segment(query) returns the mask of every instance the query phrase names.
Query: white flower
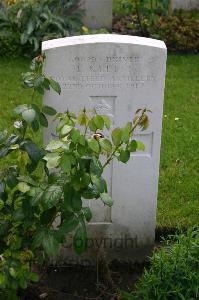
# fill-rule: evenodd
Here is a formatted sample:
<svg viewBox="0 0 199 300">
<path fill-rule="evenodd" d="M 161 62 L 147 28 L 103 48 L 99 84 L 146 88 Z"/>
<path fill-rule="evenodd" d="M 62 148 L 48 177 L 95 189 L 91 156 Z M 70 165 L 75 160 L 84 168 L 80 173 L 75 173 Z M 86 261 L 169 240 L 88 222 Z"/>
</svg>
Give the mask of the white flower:
<svg viewBox="0 0 199 300">
<path fill-rule="evenodd" d="M 175 121 L 179 121 L 180 118 L 176 117 L 175 116 Z"/>
<path fill-rule="evenodd" d="M 17 129 L 19 129 L 23 127 L 23 122 L 21 121 L 15 121 L 14 123 L 14 127 Z"/>
</svg>

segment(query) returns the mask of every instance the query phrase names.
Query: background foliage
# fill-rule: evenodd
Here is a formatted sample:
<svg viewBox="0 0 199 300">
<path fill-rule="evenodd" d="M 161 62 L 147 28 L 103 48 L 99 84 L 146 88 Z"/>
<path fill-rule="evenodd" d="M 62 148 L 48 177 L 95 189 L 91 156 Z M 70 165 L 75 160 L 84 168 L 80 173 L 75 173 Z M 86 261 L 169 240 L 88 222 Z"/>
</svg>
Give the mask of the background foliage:
<svg viewBox="0 0 199 300">
<path fill-rule="evenodd" d="M 196 229 L 190 229 L 186 232 L 188 233 L 172 236 L 164 243 L 166 243 L 165 247 L 155 253 L 151 259 L 151 264 L 150 268 L 145 270 L 143 276 L 138 284 L 137 284 L 135 292 L 131 294 L 123 293 L 122 300 L 149 300 L 153 299 L 168 300 L 175 300 L 179 299 L 186 300 L 198 299 L 199 295 L 199 272 L 198 274 L 199 262 L 198 250 L 199 246 L 199 231 L 197 227 Z"/>
<path fill-rule="evenodd" d="M 73 247 L 77 254 L 81 254 L 86 250 L 87 242 L 87 234 L 86 223 L 92 219 L 92 212 L 87 204 L 89 199 L 100 199 L 104 205 L 111 207 L 114 203 L 108 192 L 107 184 L 103 176 L 103 171 L 114 158 L 123 163 L 127 163 L 130 158 L 130 153 L 139 150 L 144 150 L 144 145 L 140 142 L 133 139 L 133 133 L 137 127 L 144 131 L 148 126 L 149 120 L 147 114 L 147 109 L 138 109 L 135 117 L 122 128 L 111 128 L 111 123 L 108 115 L 97 115 L 95 111 L 91 112 L 83 109 L 76 115 L 68 111 L 58 114 L 55 109 L 48 106 L 38 107 L 34 102 L 34 97 L 37 92 L 43 95 L 45 90 L 51 89 L 60 94 L 61 90 L 59 83 L 42 73 L 42 68 L 44 57 L 40 55 L 32 61 L 29 72 L 22 74 L 22 81 L 24 88 L 32 90 L 31 103 L 18 105 L 14 110 L 15 125 L 10 129 L 4 128 L 0 133 L 0 160 L 7 162 L 7 158 L 11 155 L 15 158 L 0 169 L 0 295 L 6 295 L 7 299 L 15 300 L 20 289 L 26 289 L 29 282 L 38 281 L 39 277 L 33 270 L 34 263 L 55 256 L 67 237 L 68 233 L 73 232 Z M 39 133 L 39 128 L 48 127 L 48 116 L 56 120 L 56 139 L 51 140 L 45 149 L 33 140 L 28 132 Z M 106 159 L 102 165 L 101 161 L 102 155 Z M 55 229 L 55 220 L 57 225 Z"/>
<path fill-rule="evenodd" d="M 1 55 L 16 55 L 22 52 L 33 55 L 40 51 L 41 43 L 44 40 L 63 37 L 77 33 L 81 31 L 82 22 L 81 21 L 82 13 L 79 9 L 79 0 L 62 1 L 62 0 L 57 1 L 53 0 L 44 0 L 40 1 L 34 0 L 35 1 L 30 0 L 26 1 L 20 0 L 11 5 L 4 4 L 0 9 L 0 29 Z M 12 49 L 12 44 L 15 47 Z"/>
<path fill-rule="evenodd" d="M 170 51 L 189 52 L 197 53 L 199 50 L 199 13 L 196 11 L 191 12 L 179 11 L 172 12 L 169 5 L 169 1 L 160 1 L 138 0 L 116 0 L 114 3 L 114 12 L 115 16 L 113 24 L 113 30 L 118 33 L 125 34 L 149 37 L 159 39 L 164 41 Z"/>
</svg>

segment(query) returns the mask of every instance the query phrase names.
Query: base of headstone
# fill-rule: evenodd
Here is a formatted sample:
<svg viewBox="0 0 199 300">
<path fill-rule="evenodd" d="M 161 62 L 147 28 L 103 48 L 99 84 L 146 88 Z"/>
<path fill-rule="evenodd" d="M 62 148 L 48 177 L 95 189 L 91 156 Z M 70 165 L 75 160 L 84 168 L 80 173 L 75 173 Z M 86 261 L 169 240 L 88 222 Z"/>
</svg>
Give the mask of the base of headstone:
<svg viewBox="0 0 199 300">
<path fill-rule="evenodd" d="M 134 250 L 126 252 L 122 252 L 122 256 L 119 250 L 114 252 L 102 249 L 102 250 L 103 251 L 94 253 L 93 251 L 85 251 L 87 252 L 81 255 L 74 254 L 72 250 L 68 252 L 68 248 L 62 247 L 59 253 L 52 263 L 55 265 L 78 265 L 87 267 L 88 266 L 95 266 L 97 262 L 101 260 L 105 260 L 108 264 L 114 262 L 118 262 L 122 265 L 127 265 L 131 266 L 135 264 L 141 264 L 147 261 L 152 254 L 153 253 L 154 245 L 149 246 L 148 244 L 147 246 L 142 248 L 138 248 L 136 251 Z"/>
</svg>

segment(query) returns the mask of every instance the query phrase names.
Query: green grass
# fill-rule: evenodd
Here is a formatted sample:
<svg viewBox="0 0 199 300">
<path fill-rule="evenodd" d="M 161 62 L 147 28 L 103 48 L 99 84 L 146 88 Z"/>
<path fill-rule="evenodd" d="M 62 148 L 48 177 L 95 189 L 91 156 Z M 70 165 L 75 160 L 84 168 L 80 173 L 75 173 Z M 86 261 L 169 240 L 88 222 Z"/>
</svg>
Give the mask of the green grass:
<svg viewBox="0 0 199 300">
<path fill-rule="evenodd" d="M 181 56 L 171 55 L 168 60 L 165 100 L 162 143 L 159 191 L 158 204 L 158 225 L 170 227 L 178 225 L 186 226 L 199 223 L 199 118 L 199 97 L 198 93 L 199 89 L 199 71 L 198 67 L 199 63 L 199 56 Z M 174 119 L 179 117 L 179 121 Z"/>
<path fill-rule="evenodd" d="M 0 128 L 5 127 L 9 127 L 13 123 L 12 119 L 13 115 L 13 110 L 15 106 L 21 104 L 26 103 L 30 103 L 32 91 L 27 89 L 25 90 L 20 83 L 21 81 L 21 73 L 28 71 L 29 60 L 21 59 L 17 59 L 0 59 Z M 39 103 L 40 99 L 39 100 L 37 96 L 36 102 Z"/>
<path fill-rule="evenodd" d="M 198 223 L 199 215 L 199 139 L 199 122 L 198 118 L 199 114 L 199 99 L 198 95 L 199 85 L 198 81 L 199 75 L 198 70 L 199 60 L 199 56 L 184 56 L 170 55 L 168 59 L 167 72 L 164 113 L 161 158 L 160 180 L 158 202 L 158 212 L 157 225 L 163 227 L 175 227 L 179 225 L 187 227 Z M 0 59 L 0 130 L 5 127 L 9 128 L 13 122 L 11 119 L 12 115 L 12 110 L 17 104 L 30 102 L 31 94 L 29 90 L 24 90 L 20 85 L 20 74 L 28 69 L 28 61 L 23 59 L 7 60 Z M 40 103 L 41 99 L 37 97 L 36 102 Z M 174 119 L 179 117 L 179 121 Z"/>
</svg>

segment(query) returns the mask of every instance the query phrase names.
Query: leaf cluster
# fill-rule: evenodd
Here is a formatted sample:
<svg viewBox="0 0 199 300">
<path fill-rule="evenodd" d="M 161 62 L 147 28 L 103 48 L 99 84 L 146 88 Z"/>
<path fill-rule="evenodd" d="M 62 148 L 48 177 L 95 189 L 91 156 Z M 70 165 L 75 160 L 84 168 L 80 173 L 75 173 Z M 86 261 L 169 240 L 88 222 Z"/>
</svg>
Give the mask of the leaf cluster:
<svg viewBox="0 0 199 300">
<path fill-rule="evenodd" d="M 199 275 L 198 271 L 199 265 L 199 258 L 198 254 L 199 244 L 199 230 L 197 226 L 196 228 L 190 228 L 186 233 L 176 234 L 165 241 L 165 247 L 155 253 L 151 259 L 151 264 L 150 268 L 145 270 L 143 276 L 137 285 L 135 290 L 132 294 L 124 293 L 121 298 L 124 300 L 134 300 L 143 299 L 147 300 L 154 299 L 171 300 L 180 299 L 185 300 L 198 299 L 199 295 Z"/>
<path fill-rule="evenodd" d="M 5 36 L 16 36 L 16 32 L 19 38 L 19 42 L 26 54 L 35 54 L 40 51 L 41 43 L 44 40 L 68 36 L 76 32 L 80 31 L 82 24 L 81 20 L 82 18 L 82 13 L 79 7 L 79 0 L 62 1 L 48 0 L 39 1 L 17 1 L 12 5 L 2 5 L 0 8 L 0 34 L 3 32 Z"/>
<path fill-rule="evenodd" d="M 121 16 L 116 18 L 116 22 L 113 26 L 115 32 L 119 32 L 121 34 L 126 34 L 142 36 L 163 40 L 167 46 L 168 49 L 173 52 L 198 53 L 199 49 L 199 40 L 195 38 L 198 34 L 199 29 L 198 12 L 191 12 L 179 10 L 175 11 L 171 11 L 171 6 L 167 0 L 163 1 L 149 0 L 118 0 L 116 6 L 115 14 Z"/>
<path fill-rule="evenodd" d="M 133 138 L 134 131 L 137 127 L 143 130 L 148 126 L 147 109 L 139 109 L 136 113 L 136 117 L 121 128 L 112 128 L 111 121 L 107 115 L 99 115 L 94 112 L 83 109 L 77 114 L 69 112 L 59 113 L 52 107 L 44 106 L 40 109 L 34 103 L 35 92 L 43 94 L 45 90 L 52 89 L 60 95 L 61 87 L 57 82 L 42 73 L 42 65 L 45 57 L 41 55 L 32 60 L 29 73 L 23 74 L 22 81 L 25 88 L 32 88 L 32 105 L 20 105 L 14 109 L 15 120 L 12 132 L 5 129 L 0 132 L 0 159 L 4 159 L 14 152 L 17 164 L 8 166 L 0 171 L 0 289 L 7 289 L 16 293 L 18 288 L 26 288 L 29 281 L 34 281 L 39 278 L 32 271 L 32 264 L 40 258 L 50 258 L 56 255 L 60 247 L 68 237 L 69 233 L 73 235 L 73 246 L 76 253 L 81 254 L 86 250 L 87 242 L 86 224 L 92 219 L 92 213 L 88 204 L 88 200 L 98 199 L 105 205 L 111 207 L 114 203 L 108 192 L 107 184 L 103 176 L 104 169 L 111 163 L 114 158 L 123 163 L 127 163 L 130 158 L 131 152 L 144 149 L 144 145 Z M 37 132 L 39 128 L 48 127 L 48 118 L 53 118 L 56 124 L 56 137 L 50 141 L 45 148 L 37 145 L 29 136 L 30 131 Z M 37 175 L 39 169 L 41 176 Z M 52 226 L 56 222 L 57 226 Z"/>
</svg>

